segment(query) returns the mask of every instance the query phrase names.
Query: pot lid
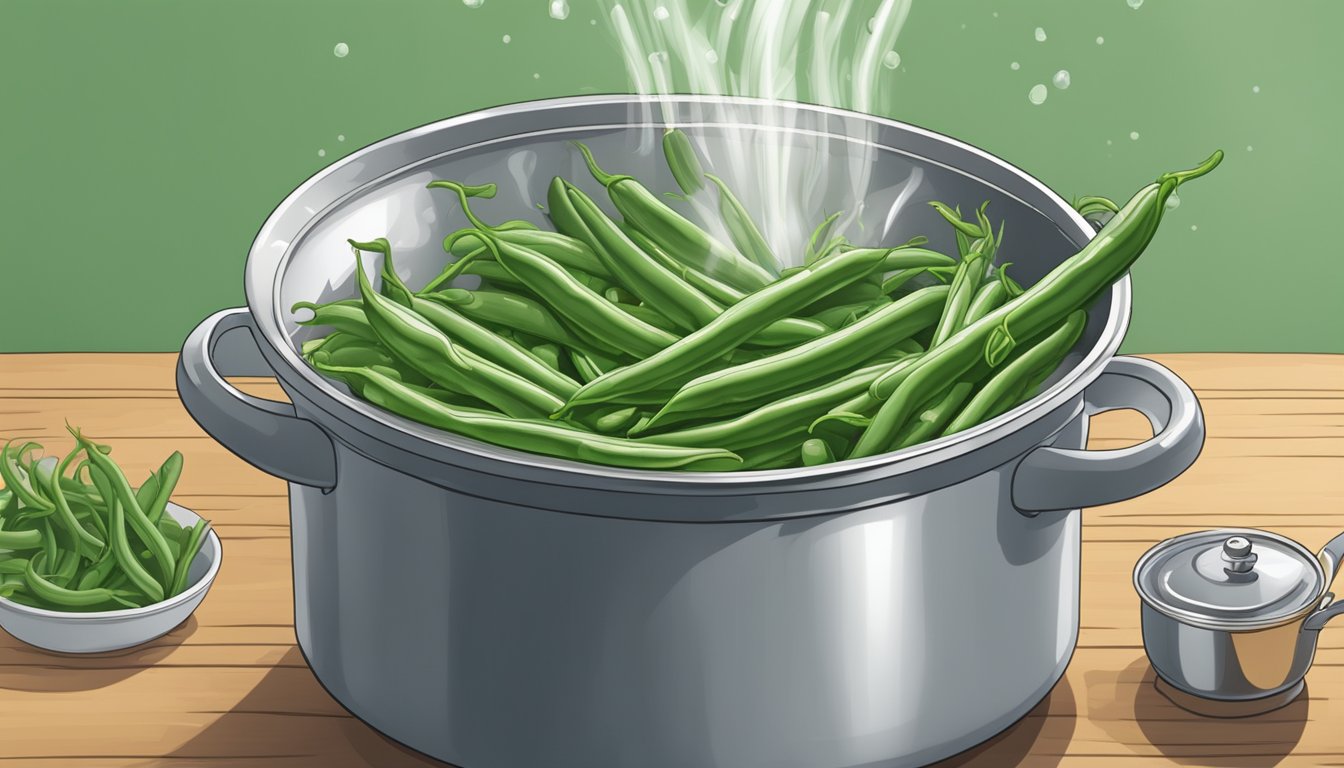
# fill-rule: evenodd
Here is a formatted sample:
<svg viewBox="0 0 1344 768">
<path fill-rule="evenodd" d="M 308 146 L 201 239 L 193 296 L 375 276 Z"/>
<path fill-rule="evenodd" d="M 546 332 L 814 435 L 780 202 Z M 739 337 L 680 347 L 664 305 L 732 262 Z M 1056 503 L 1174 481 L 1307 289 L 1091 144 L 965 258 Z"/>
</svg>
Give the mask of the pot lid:
<svg viewBox="0 0 1344 768">
<path fill-rule="evenodd" d="M 1141 558 L 1135 569 L 1134 584 L 1141 597 L 1156 609 L 1187 623 L 1245 628 L 1276 624 L 1316 605 L 1325 589 L 1325 572 L 1315 556 L 1299 544 L 1279 535 L 1252 529 L 1223 529 L 1187 534 L 1159 543 Z"/>
</svg>

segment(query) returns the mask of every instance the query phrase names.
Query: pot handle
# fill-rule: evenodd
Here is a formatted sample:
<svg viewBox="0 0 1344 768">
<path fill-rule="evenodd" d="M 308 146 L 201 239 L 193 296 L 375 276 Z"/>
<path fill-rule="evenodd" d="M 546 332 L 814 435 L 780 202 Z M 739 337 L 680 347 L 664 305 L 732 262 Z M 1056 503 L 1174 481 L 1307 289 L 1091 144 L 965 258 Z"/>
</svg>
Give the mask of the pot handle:
<svg viewBox="0 0 1344 768">
<path fill-rule="evenodd" d="M 1339 534 L 1324 546 L 1318 556 L 1326 575 L 1327 583 L 1334 580 L 1344 559 L 1344 534 Z M 1344 600 L 1335 602 L 1333 594 L 1327 594 L 1323 600 L 1320 608 L 1306 619 L 1302 628 L 1306 631 L 1319 631 L 1329 621 L 1344 612 Z"/>
<path fill-rule="evenodd" d="M 293 405 L 247 395 L 227 382 L 216 367 L 215 354 L 218 341 L 230 331 L 245 329 L 249 332 L 252 350 L 257 351 L 255 331 L 250 311 L 245 307 L 221 310 L 202 321 L 186 339 L 178 363 L 176 378 L 179 396 L 190 415 L 209 435 L 245 461 L 263 471 L 294 483 L 325 489 L 333 488 L 336 483 L 335 451 L 329 435 L 313 422 L 297 416 Z"/>
<path fill-rule="evenodd" d="M 1141 443 L 1121 449 L 1094 451 L 1041 446 L 1026 454 L 1016 468 L 1012 484 L 1013 503 L 1024 514 L 1098 506 L 1134 498 L 1163 486 L 1190 468 L 1202 450 L 1205 432 L 1200 402 L 1187 384 L 1169 369 L 1149 360 L 1133 357 L 1115 357 L 1084 394 L 1084 416 L 1122 409 L 1136 410 L 1147 416 L 1155 436 Z"/>
</svg>

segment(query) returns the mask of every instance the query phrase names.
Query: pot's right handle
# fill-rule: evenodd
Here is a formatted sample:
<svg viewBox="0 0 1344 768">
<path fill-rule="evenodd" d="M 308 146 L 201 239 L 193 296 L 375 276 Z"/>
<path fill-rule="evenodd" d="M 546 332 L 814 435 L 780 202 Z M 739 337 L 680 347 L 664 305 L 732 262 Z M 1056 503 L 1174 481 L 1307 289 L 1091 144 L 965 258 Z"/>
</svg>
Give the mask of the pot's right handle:
<svg viewBox="0 0 1344 768">
<path fill-rule="evenodd" d="M 1130 409 L 1142 412 L 1152 425 L 1154 436 L 1139 444 L 1121 449 L 1096 451 L 1046 447 L 1035 448 L 1021 460 L 1012 479 L 1013 504 L 1025 514 L 1099 506 L 1133 498 L 1165 485 L 1189 468 L 1201 452 L 1205 435 L 1201 408 L 1195 394 L 1182 379 L 1165 367 L 1143 358 L 1117 357 L 1110 361 L 1099 378 L 1084 393 L 1086 416 L 1113 410 Z"/>
<path fill-rule="evenodd" d="M 255 331 L 250 312 L 246 307 L 221 310 L 201 322 L 185 340 L 177 369 L 177 386 L 180 398 L 193 419 L 212 437 L 245 461 L 266 472 L 294 483 L 325 489 L 333 488 L 336 483 L 336 466 L 334 446 L 325 431 L 311 421 L 298 417 L 292 404 L 254 397 L 243 393 L 226 381 L 216 366 L 214 357 L 216 344 L 226 332 L 247 329 L 255 346 Z"/>
</svg>

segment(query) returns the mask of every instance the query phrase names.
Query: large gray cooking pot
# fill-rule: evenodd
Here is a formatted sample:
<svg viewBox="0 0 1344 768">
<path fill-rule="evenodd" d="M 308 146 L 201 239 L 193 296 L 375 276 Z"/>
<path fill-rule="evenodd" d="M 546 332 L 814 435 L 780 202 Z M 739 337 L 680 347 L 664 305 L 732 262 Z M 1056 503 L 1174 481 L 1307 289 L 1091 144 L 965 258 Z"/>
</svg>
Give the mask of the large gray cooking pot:
<svg viewBox="0 0 1344 768">
<path fill-rule="evenodd" d="M 632 97 L 603 96 L 509 105 L 417 128 L 354 153 L 305 182 L 274 211 L 252 245 L 246 269 L 247 307 L 221 311 L 197 326 L 184 345 L 177 376 L 180 398 L 205 430 L 252 465 L 290 482 L 297 641 L 320 681 L 348 710 L 397 741 L 466 768 L 712 768 L 908 766 L 928 763 L 978 744 L 1017 720 L 1049 692 L 1070 660 L 1078 629 L 1080 508 L 1111 503 L 1154 490 L 1186 470 L 1203 446 L 1202 416 L 1193 392 L 1170 371 L 1142 359 L 1115 357 L 1131 310 L 1129 280 L 1122 280 L 1092 309 L 1088 330 L 1065 369 L 1031 402 L 966 432 L 891 454 L 809 468 L 735 473 L 670 473 L 610 468 L 509 451 L 421 426 L 377 410 L 306 367 L 295 349 L 310 333 L 287 310 L 298 299 L 353 294 L 353 260 L 343 240 L 388 235 L 411 285 L 435 275 L 445 259 L 438 240 L 464 222 L 451 204 L 423 188 L 435 176 L 500 183 L 499 198 L 480 203 L 496 220 L 535 212 L 550 176 L 563 173 L 596 193 L 567 142 L 582 138 L 615 170 L 673 188 L 656 153 L 646 154 L 652 124 L 670 115 L 720 158 L 751 135 L 785 137 L 798 153 L 868 151 L 872 175 L 869 232 L 881 230 L 891 196 L 921 177 L 889 240 L 946 231 L 924 200 L 939 199 L 971 207 L 987 198 L 1009 232 L 1004 254 L 1022 283 L 1037 279 L 1088 240 L 1093 231 L 1065 201 L 1022 171 L 964 143 L 902 123 L 824 108 L 687 97 L 651 113 Z M 1085 451 L 1088 415 L 1122 407 L 1144 412 L 1156 436 L 1132 448 Z M 273 372 L 293 405 L 246 397 L 222 377 Z M 814 191 L 816 212 L 854 205 L 836 187 Z M 235 329 L 249 344 L 217 344 Z"/>
</svg>

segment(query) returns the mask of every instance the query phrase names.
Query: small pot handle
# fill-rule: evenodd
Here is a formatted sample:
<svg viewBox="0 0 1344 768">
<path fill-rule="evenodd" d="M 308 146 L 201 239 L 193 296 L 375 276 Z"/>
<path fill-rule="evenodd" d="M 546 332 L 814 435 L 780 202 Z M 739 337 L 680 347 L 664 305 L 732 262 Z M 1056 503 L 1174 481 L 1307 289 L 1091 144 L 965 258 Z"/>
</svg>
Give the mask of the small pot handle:
<svg viewBox="0 0 1344 768">
<path fill-rule="evenodd" d="M 1344 559 L 1344 534 L 1339 534 L 1323 547 L 1318 556 L 1326 575 L 1327 583 L 1334 580 Z M 1335 601 L 1333 594 L 1328 594 L 1322 602 L 1322 607 L 1306 619 L 1302 628 L 1306 631 L 1319 631 L 1331 620 L 1344 612 L 1344 601 Z"/>
<path fill-rule="evenodd" d="M 245 461 L 263 471 L 294 483 L 325 489 L 334 488 L 336 481 L 335 448 L 325 431 L 309 420 L 299 418 L 291 404 L 254 397 L 242 392 L 227 382 L 216 367 L 215 354 L 217 343 L 227 332 L 244 328 L 251 334 L 252 348 L 256 349 L 255 332 L 250 311 L 244 307 L 220 311 L 202 321 L 186 339 L 179 360 L 176 377 L 179 396 L 190 415 L 209 435 Z"/>
<path fill-rule="evenodd" d="M 1027 454 L 1016 468 L 1012 484 L 1013 504 L 1025 514 L 1098 506 L 1130 499 L 1157 489 L 1179 476 L 1192 465 L 1202 450 L 1205 433 L 1202 413 L 1198 400 L 1188 385 L 1170 370 L 1154 362 L 1137 357 L 1115 357 L 1083 396 L 1086 416 L 1113 410 L 1130 409 L 1142 412 L 1152 425 L 1154 436 L 1140 444 L 1120 449 L 1100 451 L 1039 447 Z"/>
</svg>

